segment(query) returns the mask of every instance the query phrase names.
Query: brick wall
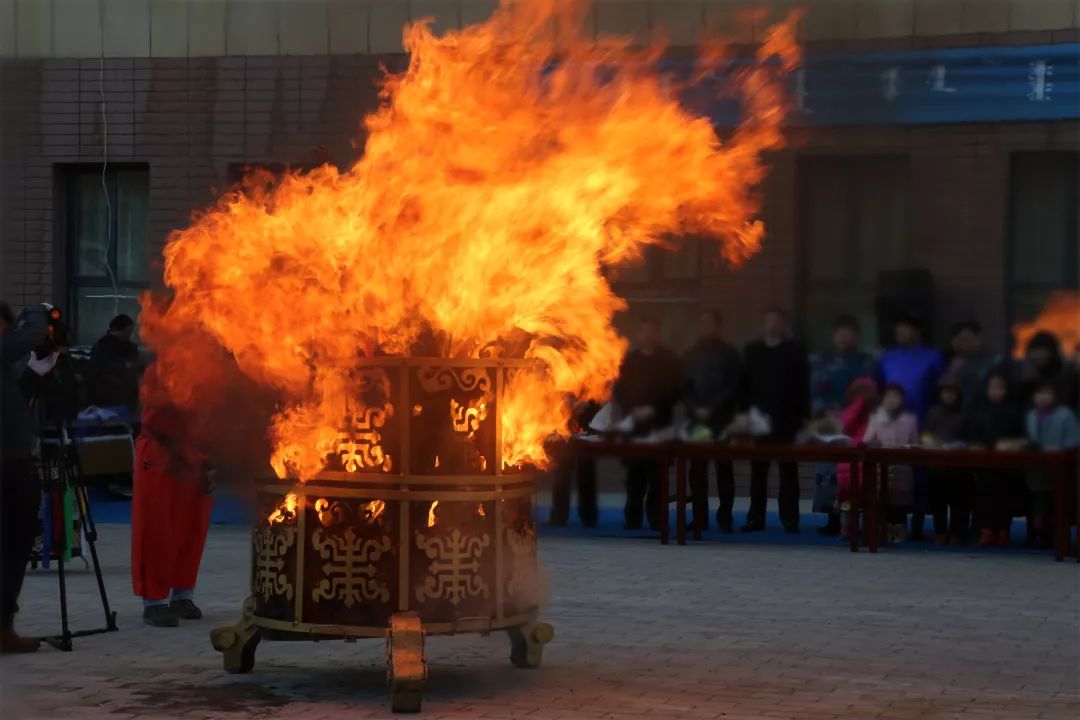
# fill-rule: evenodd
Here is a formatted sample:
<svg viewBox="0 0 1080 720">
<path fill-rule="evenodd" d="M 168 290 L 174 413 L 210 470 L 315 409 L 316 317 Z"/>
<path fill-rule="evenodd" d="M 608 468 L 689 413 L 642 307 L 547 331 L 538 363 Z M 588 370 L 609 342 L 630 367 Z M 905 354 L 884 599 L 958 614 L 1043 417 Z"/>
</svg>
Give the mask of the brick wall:
<svg viewBox="0 0 1080 720">
<path fill-rule="evenodd" d="M 0 294 L 16 305 L 64 297 L 62 240 L 54 236 L 55 164 L 101 162 L 104 139 L 100 93 L 104 93 L 108 122 L 108 161 L 141 162 L 150 166 L 150 234 L 156 249 L 162 246 L 170 230 L 185 225 L 192 210 L 205 206 L 224 184 L 231 164 L 266 162 L 312 163 L 317 147 L 341 167 L 355 157 L 361 116 L 378 101 L 374 85 L 380 61 L 398 63 L 401 56 L 313 56 L 295 57 L 7 60 L 0 63 L 4 100 L 0 118 Z M 776 154 L 765 190 L 768 237 L 763 251 L 739 270 L 707 269 L 701 285 L 702 302 L 726 309 L 731 336 L 743 340 L 755 331 L 761 310 L 772 303 L 795 308 L 798 266 L 795 164 L 799 153 L 906 153 L 910 158 L 912 192 L 910 214 L 914 261 L 933 270 L 938 284 L 939 325 L 970 316 L 981 318 L 993 335 L 1004 335 L 1004 258 L 1009 153 L 1018 150 L 1080 150 L 1080 122 L 802 129 L 792 134 L 792 149 Z"/>
</svg>

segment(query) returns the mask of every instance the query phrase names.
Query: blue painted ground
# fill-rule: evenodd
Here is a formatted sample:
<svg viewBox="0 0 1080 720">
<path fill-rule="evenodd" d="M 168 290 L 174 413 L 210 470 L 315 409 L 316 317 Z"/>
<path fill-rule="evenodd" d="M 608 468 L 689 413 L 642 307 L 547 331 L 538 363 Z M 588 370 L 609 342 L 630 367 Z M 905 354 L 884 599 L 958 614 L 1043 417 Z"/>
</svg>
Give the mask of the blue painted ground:
<svg viewBox="0 0 1080 720">
<path fill-rule="evenodd" d="M 768 512 L 767 517 L 767 531 L 747 534 L 721 534 L 714 525 L 703 534 L 703 542 L 749 544 L 786 545 L 807 545 L 841 547 L 846 545 L 835 538 L 821 537 L 814 530 L 824 523 L 824 515 L 803 512 L 801 532 L 797 534 L 784 533 L 776 512 Z M 590 537 L 656 539 L 659 534 L 648 530 L 632 532 L 623 530 L 622 507 L 609 503 L 602 503 L 598 527 L 593 529 L 584 528 L 574 515 L 565 527 L 548 527 L 543 521 L 549 517 L 550 509 L 546 504 L 538 504 L 535 517 L 541 522 L 541 534 L 550 537 Z M 103 524 L 129 524 L 131 519 L 131 504 L 129 499 L 119 497 L 94 488 L 91 492 L 92 509 L 95 522 Z M 218 494 L 211 516 L 212 524 L 247 525 L 251 523 L 251 512 L 242 501 L 226 494 Z M 1012 526 L 1012 552 L 1027 552 L 1045 554 L 1047 550 L 1027 550 L 1023 548 L 1026 529 L 1024 519 L 1016 519 Z M 970 552 L 977 549 L 972 546 L 964 547 L 936 546 L 929 542 L 909 542 L 899 546 L 915 550 L 929 550 L 949 552 Z M 736 504 L 736 527 L 740 524 L 745 508 L 743 501 Z M 674 543 L 675 513 L 673 508 L 668 516 Z M 927 518 L 927 531 L 932 534 L 932 522 Z M 986 550 L 978 549 L 979 552 L 1002 552 L 998 549 Z"/>
</svg>

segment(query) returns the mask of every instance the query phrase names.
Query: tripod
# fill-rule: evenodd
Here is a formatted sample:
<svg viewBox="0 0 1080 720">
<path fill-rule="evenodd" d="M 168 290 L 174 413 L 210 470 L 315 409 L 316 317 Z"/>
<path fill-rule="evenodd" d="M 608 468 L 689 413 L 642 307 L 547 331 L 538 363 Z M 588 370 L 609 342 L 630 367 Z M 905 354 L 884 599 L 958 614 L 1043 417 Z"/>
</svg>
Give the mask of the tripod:
<svg viewBox="0 0 1080 720">
<path fill-rule="evenodd" d="M 81 468 L 81 463 L 71 427 L 57 423 L 42 433 L 40 476 L 44 493 L 46 512 L 51 512 L 55 496 L 62 496 L 68 488 L 72 489 L 81 532 L 89 551 L 105 618 L 105 627 L 95 629 L 72 631 L 69 625 L 64 550 L 57 553 L 57 566 L 61 619 L 61 635 L 40 638 L 59 650 L 70 651 L 74 648 L 71 639 L 118 630 L 115 613 L 110 607 L 96 547 L 97 533 Z M 66 536 L 66 528 L 60 528 L 62 538 Z"/>
</svg>

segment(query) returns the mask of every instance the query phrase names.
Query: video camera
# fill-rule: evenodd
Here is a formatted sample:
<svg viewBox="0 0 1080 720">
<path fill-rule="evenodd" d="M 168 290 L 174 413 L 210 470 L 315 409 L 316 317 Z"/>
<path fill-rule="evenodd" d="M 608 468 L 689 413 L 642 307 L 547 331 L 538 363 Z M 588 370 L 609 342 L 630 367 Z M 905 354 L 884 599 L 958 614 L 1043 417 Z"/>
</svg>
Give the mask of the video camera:
<svg viewBox="0 0 1080 720">
<path fill-rule="evenodd" d="M 66 351 L 70 344 L 70 331 L 59 308 L 47 306 L 47 335 L 44 341 L 32 350 L 32 355 L 20 378 L 20 389 L 28 404 L 39 412 L 41 421 L 51 424 L 64 423 L 72 419 L 77 411 L 75 378 Z"/>
</svg>

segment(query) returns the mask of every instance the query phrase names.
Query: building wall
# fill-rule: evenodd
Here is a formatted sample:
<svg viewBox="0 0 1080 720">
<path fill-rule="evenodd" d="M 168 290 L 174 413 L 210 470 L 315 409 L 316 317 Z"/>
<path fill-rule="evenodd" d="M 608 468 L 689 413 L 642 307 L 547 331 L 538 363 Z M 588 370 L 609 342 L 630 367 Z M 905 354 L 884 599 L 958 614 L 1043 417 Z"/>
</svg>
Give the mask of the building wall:
<svg viewBox="0 0 1080 720">
<path fill-rule="evenodd" d="M 453 5 L 459 22 L 484 15 L 483 2 L 250 2 L 107 0 L 37 2 L 0 0 L 0 18 L 16 18 L 13 41 L 10 23 L 0 21 L 0 49 L 19 56 L 0 60 L 0 189 L 0 296 L 16 304 L 64 298 L 64 246 L 57 234 L 57 164 L 145 162 L 150 168 L 150 236 L 155 248 L 228 183 L 229 167 L 239 163 L 287 162 L 301 165 L 328 159 L 344 167 L 356 156 L 360 118 L 377 102 L 374 85 L 379 63 L 401 63 L 401 54 L 376 54 L 407 18 L 429 14 L 434 6 Z M 799 154 L 908 154 L 911 164 L 911 235 L 914 262 L 933 270 L 938 284 L 939 326 L 960 318 L 980 317 L 995 337 L 1005 334 L 1004 259 L 1009 153 L 1016 150 L 1080 150 L 1080 122 L 806 129 L 792 132 L 792 148 L 775 155 L 765 191 L 768 236 L 762 253 L 734 272 L 706 264 L 700 286 L 691 283 L 673 298 L 658 294 L 666 315 L 687 320 L 672 333 L 685 335 L 700 304 L 725 308 L 731 334 L 740 341 L 754 333 L 761 310 L 774 303 L 798 311 L 799 249 L 796 166 Z M 1030 43 L 1075 40 L 1076 3 L 1051 0 L 901 2 L 851 2 L 848 15 L 835 13 L 844 1 L 815 3 L 821 28 L 808 24 L 807 37 L 827 37 L 869 48 L 935 44 Z M 708 17 L 724 3 L 620 3 L 600 3 L 596 27 L 641 28 L 641 18 Z M 71 35 L 72 22 L 93 36 L 94 16 L 87 7 L 102 13 L 105 42 Z M 325 45 L 307 45 L 293 35 L 321 28 L 325 18 Z M 367 31 L 346 37 L 337 31 L 355 20 Z M 133 26 L 115 26 L 119 9 Z M 684 37 L 697 28 L 687 20 Z M 104 97 L 108 132 L 101 114 Z"/>
<path fill-rule="evenodd" d="M 401 25 L 411 19 L 431 17 L 437 29 L 455 28 L 485 19 L 497 5 L 496 0 L 0 0 L 0 57 L 204 57 L 270 55 L 375 54 L 401 52 Z M 632 34 L 645 42 L 655 30 L 663 32 L 675 45 L 692 45 L 706 25 L 738 40 L 754 41 L 769 23 L 797 5 L 806 11 L 801 33 L 803 41 L 891 38 L 895 40 L 1008 32 L 1035 35 L 1080 27 L 1077 0 L 597 0 L 591 18 L 595 34 Z M 747 9 L 763 11 L 755 22 L 737 22 L 740 12 Z"/>
</svg>

